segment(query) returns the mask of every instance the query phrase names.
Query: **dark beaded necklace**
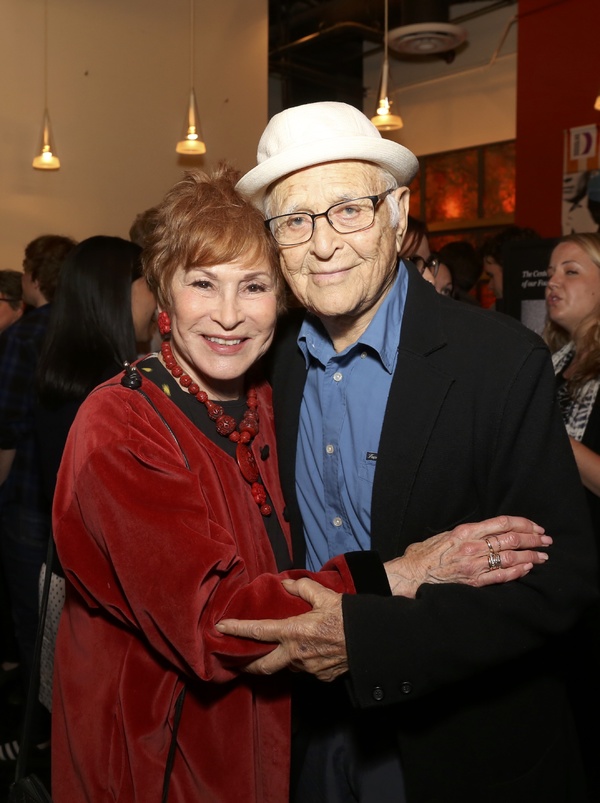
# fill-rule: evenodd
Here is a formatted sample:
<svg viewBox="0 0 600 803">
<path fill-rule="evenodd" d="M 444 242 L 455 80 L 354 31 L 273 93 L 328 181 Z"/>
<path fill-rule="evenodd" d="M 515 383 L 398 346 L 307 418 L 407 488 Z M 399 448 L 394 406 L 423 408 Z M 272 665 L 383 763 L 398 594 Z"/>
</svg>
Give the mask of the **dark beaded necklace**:
<svg viewBox="0 0 600 803">
<path fill-rule="evenodd" d="M 267 496 L 264 486 L 259 481 L 259 470 L 250 446 L 252 441 L 259 431 L 258 398 L 255 388 L 248 389 L 246 401 L 247 408 L 238 427 L 234 418 L 224 413 L 223 407 L 210 400 L 207 393 L 201 389 L 176 361 L 168 340 L 161 343 L 161 353 L 166 367 L 179 384 L 206 407 L 210 419 L 214 421 L 217 433 L 237 444 L 236 449 L 236 460 L 243 478 L 251 485 L 251 493 L 263 516 L 269 516 L 273 510 L 267 502 Z"/>
</svg>

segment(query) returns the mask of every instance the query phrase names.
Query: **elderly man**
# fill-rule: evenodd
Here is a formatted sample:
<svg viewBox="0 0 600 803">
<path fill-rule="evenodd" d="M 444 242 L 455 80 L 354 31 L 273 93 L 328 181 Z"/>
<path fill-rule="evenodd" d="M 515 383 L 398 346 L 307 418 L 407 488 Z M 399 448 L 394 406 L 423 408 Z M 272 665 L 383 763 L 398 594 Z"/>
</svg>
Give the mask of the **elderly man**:
<svg viewBox="0 0 600 803">
<path fill-rule="evenodd" d="M 288 589 L 313 603 L 313 611 L 294 620 L 220 623 L 221 631 L 280 644 L 248 670 L 267 674 L 287 666 L 335 682 L 301 707 L 318 726 L 299 784 L 297 800 L 432 803 L 581 803 L 587 799 L 582 785 L 578 749 L 558 667 L 557 640 L 596 596 L 594 549 L 582 489 L 554 398 L 554 377 L 544 343 L 517 322 L 440 296 L 411 266 L 397 259 L 407 221 L 408 185 L 418 169 L 415 156 L 399 144 L 384 140 L 363 114 L 343 103 L 322 102 L 289 109 L 272 118 L 259 143 L 258 165 L 243 177 L 237 187 L 262 208 L 281 251 L 282 271 L 307 314 L 281 324 L 272 373 L 282 482 L 293 533 L 296 561 L 316 569 L 332 555 L 348 551 L 355 570 L 374 571 L 373 550 L 385 561 L 402 554 L 413 543 L 462 523 L 513 512 L 541 523 L 555 539 L 549 561 L 514 583 L 481 588 L 452 584 L 424 584 L 410 597 L 368 594 L 338 596 L 304 579 Z M 379 786 L 361 786 L 362 768 L 383 778 Z M 493 537 L 487 540 L 491 571 L 499 561 Z M 322 713 L 327 695 L 336 698 L 335 713 Z M 405 796 L 394 763 L 399 757 L 404 777 Z"/>
</svg>

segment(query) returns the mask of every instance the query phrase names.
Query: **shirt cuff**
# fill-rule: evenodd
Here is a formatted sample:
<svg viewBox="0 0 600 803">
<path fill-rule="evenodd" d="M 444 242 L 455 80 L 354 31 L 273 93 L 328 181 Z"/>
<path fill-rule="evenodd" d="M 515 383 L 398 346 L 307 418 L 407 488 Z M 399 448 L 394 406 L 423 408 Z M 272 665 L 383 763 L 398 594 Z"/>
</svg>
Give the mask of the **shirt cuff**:
<svg viewBox="0 0 600 803">
<path fill-rule="evenodd" d="M 391 596 L 392 594 L 385 569 L 377 552 L 371 550 L 345 553 L 344 557 L 350 571 L 358 594 L 367 593 L 383 596 Z"/>
</svg>

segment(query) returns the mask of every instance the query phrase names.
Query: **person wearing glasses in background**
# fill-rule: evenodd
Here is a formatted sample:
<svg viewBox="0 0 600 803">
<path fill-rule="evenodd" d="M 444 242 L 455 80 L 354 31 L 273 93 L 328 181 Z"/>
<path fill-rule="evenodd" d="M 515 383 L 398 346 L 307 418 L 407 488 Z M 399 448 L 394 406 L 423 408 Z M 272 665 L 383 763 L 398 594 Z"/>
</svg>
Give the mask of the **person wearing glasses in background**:
<svg viewBox="0 0 600 803">
<path fill-rule="evenodd" d="M 597 594 L 593 537 L 584 495 L 555 398 L 553 370 L 545 343 L 518 322 L 442 298 L 402 256 L 410 185 L 419 165 L 415 156 L 400 144 L 385 139 L 360 111 L 342 102 L 319 102 L 286 109 L 271 119 L 258 146 L 258 165 L 241 178 L 236 188 L 262 210 L 279 249 L 282 272 L 302 306 L 278 330 L 271 374 L 281 482 L 292 533 L 294 560 L 317 569 L 333 554 L 352 552 L 353 566 L 368 565 L 374 578 L 379 560 L 418 553 L 424 538 L 495 516 L 499 525 L 515 514 L 540 523 L 554 539 L 549 560 L 515 582 L 480 589 L 458 584 L 415 583 L 413 597 L 394 597 L 382 586 L 380 594 L 339 594 L 304 578 L 286 588 L 309 602 L 314 610 L 291 619 L 219 622 L 220 632 L 279 644 L 274 651 L 247 666 L 247 671 L 267 675 L 287 667 L 316 676 L 296 678 L 306 688 L 299 707 L 308 741 L 297 741 L 294 803 L 433 803 L 582 803 L 586 799 L 577 740 L 557 662 L 556 636 L 568 629 Z M 492 573 L 506 561 L 493 536 L 486 536 L 481 559 Z"/>
<path fill-rule="evenodd" d="M 453 297 L 454 289 L 454 282 L 452 273 L 449 267 L 438 257 L 436 257 L 439 261 L 434 283 L 437 292 L 442 295 Z"/>
<path fill-rule="evenodd" d="M 436 285 L 436 280 L 439 268 L 439 260 L 436 254 L 431 252 L 428 236 L 429 234 L 426 223 L 408 214 L 405 233 L 398 253 L 401 258 L 410 260 L 417 268 L 422 277 L 431 284 Z"/>
<path fill-rule="evenodd" d="M 22 298 L 22 273 L 14 270 L 0 270 L 0 334 L 22 317 L 24 309 L 24 304 Z"/>
</svg>

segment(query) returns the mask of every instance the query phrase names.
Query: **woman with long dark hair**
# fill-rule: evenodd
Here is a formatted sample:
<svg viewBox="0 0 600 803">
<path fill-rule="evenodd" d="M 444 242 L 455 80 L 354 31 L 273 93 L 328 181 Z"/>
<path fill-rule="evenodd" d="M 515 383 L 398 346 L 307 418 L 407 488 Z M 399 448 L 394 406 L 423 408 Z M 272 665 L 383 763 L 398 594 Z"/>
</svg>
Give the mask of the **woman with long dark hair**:
<svg viewBox="0 0 600 803">
<path fill-rule="evenodd" d="M 56 476 L 67 434 L 80 404 L 94 387 L 120 370 L 125 361 L 132 362 L 137 356 L 137 343 L 149 340 L 156 303 L 142 274 L 141 247 L 125 239 L 108 236 L 94 236 L 79 243 L 65 260 L 38 369 L 38 390 L 39 400 L 37 429 L 41 447 L 43 476 L 49 503 L 52 498 Z"/>
<path fill-rule="evenodd" d="M 83 241 L 74 249 L 64 263 L 38 370 L 38 390 L 43 407 L 54 408 L 68 402 L 81 402 L 94 386 L 120 369 L 125 361 L 133 361 L 137 355 L 136 343 L 148 340 L 155 302 L 142 275 L 141 260 L 142 249 L 138 245 L 118 237 L 94 236 Z"/>
<path fill-rule="evenodd" d="M 38 402 L 36 410 L 36 435 L 38 439 L 43 486 L 50 518 L 56 477 L 69 429 L 82 402 L 95 386 L 121 370 L 124 362 L 135 360 L 138 352 L 137 343 L 149 340 L 156 302 L 142 274 L 141 247 L 127 240 L 110 236 L 94 236 L 82 241 L 70 252 L 63 265 L 44 344 L 38 365 Z M 40 698 L 46 708 L 51 711 L 51 697 L 54 637 L 64 595 L 64 581 L 59 563 L 56 558 L 53 565 L 52 591 L 42 656 L 40 679 Z"/>
</svg>

